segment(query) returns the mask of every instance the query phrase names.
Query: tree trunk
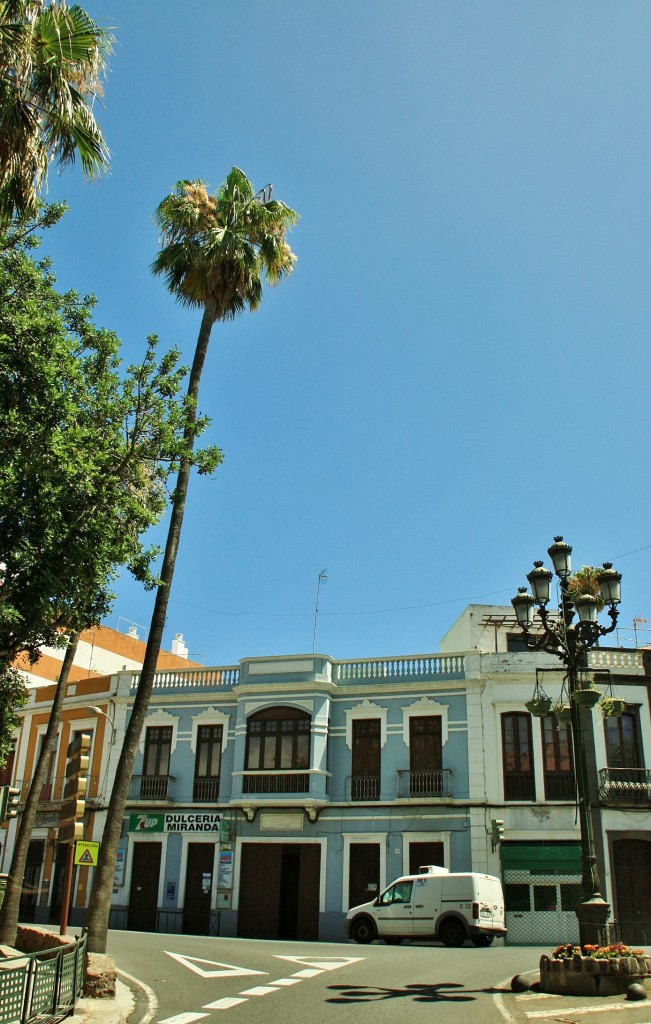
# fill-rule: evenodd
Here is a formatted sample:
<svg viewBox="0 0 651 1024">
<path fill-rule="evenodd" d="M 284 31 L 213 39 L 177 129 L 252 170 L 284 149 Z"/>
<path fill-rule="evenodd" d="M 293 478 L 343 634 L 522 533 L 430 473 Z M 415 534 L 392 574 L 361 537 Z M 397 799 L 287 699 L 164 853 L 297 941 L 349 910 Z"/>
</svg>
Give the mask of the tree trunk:
<svg viewBox="0 0 651 1024">
<path fill-rule="evenodd" d="M 172 502 L 170 522 L 163 561 L 140 678 L 117 767 L 114 785 L 109 802 L 97 866 L 94 876 L 86 924 L 89 952 L 105 953 L 116 860 L 130 781 L 144 723 L 153 690 L 155 671 L 160 650 L 181 532 L 192 461 L 189 457 L 181 462 Z M 190 452 L 194 447 L 199 387 L 216 309 L 215 303 L 211 302 L 205 306 L 188 386 L 189 409 L 185 437 Z"/>
<path fill-rule="evenodd" d="M 73 664 L 79 641 L 79 633 L 70 637 L 63 661 L 46 731 L 22 815 L 18 819 L 17 829 L 10 868 L 0 914 L 0 944 L 14 945 L 16 938 L 21 895 L 29 845 L 38 809 L 40 795 L 44 782 L 51 753 L 55 749 L 70 670 Z"/>
</svg>

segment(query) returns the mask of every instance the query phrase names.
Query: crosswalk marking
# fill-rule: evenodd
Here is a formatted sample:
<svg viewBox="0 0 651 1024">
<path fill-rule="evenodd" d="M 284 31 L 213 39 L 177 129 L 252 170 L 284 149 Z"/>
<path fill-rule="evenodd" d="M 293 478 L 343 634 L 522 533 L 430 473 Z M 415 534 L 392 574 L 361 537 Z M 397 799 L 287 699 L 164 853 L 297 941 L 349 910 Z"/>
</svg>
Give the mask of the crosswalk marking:
<svg viewBox="0 0 651 1024">
<path fill-rule="evenodd" d="M 245 990 L 240 993 L 241 996 L 262 996 L 274 992 L 280 991 L 280 989 L 270 986 L 256 986 L 250 989 Z"/>
<path fill-rule="evenodd" d="M 191 1023 L 209 1015 L 205 1013 L 199 1013 L 185 1012 L 159 1021 L 158 1024 L 193 1024 Z"/>
<path fill-rule="evenodd" d="M 271 985 L 276 986 L 280 986 L 285 987 L 294 985 L 299 984 L 302 979 L 295 977 L 290 978 L 284 978 L 278 979 L 270 983 Z"/>
<path fill-rule="evenodd" d="M 300 978 L 309 978 L 314 977 L 319 975 L 324 972 L 318 969 L 309 968 L 297 972 L 291 977 Z"/>
<path fill-rule="evenodd" d="M 245 998 L 225 997 L 204 1005 L 204 1009 L 210 1009 L 225 1010 L 242 1003 L 244 1003 L 248 1000 Z"/>
</svg>

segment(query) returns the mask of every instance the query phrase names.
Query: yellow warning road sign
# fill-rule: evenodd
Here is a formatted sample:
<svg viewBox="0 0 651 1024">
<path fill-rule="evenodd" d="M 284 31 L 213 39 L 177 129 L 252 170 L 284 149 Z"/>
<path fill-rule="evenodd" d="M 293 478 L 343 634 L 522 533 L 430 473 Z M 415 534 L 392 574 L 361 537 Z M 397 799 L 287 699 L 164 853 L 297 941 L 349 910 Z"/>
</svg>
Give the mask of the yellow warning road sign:
<svg viewBox="0 0 651 1024">
<path fill-rule="evenodd" d="M 85 841 L 77 841 L 75 845 L 75 852 L 74 861 L 75 865 L 90 866 L 97 866 L 100 845 L 99 842 Z"/>
</svg>

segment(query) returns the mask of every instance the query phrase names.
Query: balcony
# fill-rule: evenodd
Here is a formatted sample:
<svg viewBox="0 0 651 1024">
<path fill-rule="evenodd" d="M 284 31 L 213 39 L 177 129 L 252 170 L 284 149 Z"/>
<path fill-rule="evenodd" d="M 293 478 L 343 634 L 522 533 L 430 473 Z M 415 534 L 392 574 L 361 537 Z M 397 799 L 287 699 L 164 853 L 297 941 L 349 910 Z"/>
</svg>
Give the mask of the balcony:
<svg viewBox="0 0 651 1024">
<path fill-rule="evenodd" d="M 651 771 L 644 769 L 622 768 L 604 768 L 599 770 L 599 796 L 604 803 L 611 806 L 638 806 L 651 804 Z"/>
<path fill-rule="evenodd" d="M 380 775 L 372 775 L 370 776 L 352 776 L 350 781 L 351 785 L 351 800 L 356 801 L 374 801 L 380 799 Z"/>
<path fill-rule="evenodd" d="M 256 772 L 244 773 L 243 780 L 243 794 L 268 794 L 309 793 L 309 773 L 301 771 Z"/>
<path fill-rule="evenodd" d="M 398 779 L 397 794 L 399 799 L 444 798 L 451 798 L 451 769 L 438 769 L 429 771 L 413 770 L 398 770 Z"/>
<path fill-rule="evenodd" d="M 194 779 L 193 792 L 193 802 L 217 802 L 219 795 L 220 781 L 220 777 L 198 777 Z"/>
<path fill-rule="evenodd" d="M 131 779 L 128 794 L 128 800 L 165 801 L 173 801 L 173 785 L 176 778 L 170 775 L 156 776 L 133 775 Z"/>
<path fill-rule="evenodd" d="M 41 788 L 38 800 L 39 805 L 61 804 L 64 800 L 63 792 L 68 781 L 66 776 L 48 778 Z M 91 802 L 98 799 L 99 778 L 95 776 L 87 776 L 86 802 Z M 15 781 L 16 788 L 20 788 L 20 802 L 25 803 L 32 784 L 32 779 L 24 779 Z"/>
<path fill-rule="evenodd" d="M 557 771 L 559 772 L 547 771 L 544 774 L 544 781 L 545 799 L 549 801 L 572 801 L 576 800 L 576 782 L 574 772 Z"/>
</svg>

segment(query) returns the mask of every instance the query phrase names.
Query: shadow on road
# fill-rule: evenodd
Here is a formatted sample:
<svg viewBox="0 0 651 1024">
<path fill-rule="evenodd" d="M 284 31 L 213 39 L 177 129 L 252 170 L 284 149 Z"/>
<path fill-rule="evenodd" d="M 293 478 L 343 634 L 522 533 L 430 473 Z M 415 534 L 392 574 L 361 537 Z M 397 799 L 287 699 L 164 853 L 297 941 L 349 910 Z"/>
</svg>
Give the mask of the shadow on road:
<svg viewBox="0 0 651 1024">
<path fill-rule="evenodd" d="M 475 1001 L 475 996 L 452 991 L 456 989 L 463 989 L 463 985 L 455 983 L 441 983 L 439 984 L 412 984 L 402 988 L 390 988 L 370 986 L 353 986 L 337 985 L 328 987 L 330 991 L 340 993 L 329 998 L 325 1002 L 343 1004 L 357 1003 L 363 1001 L 377 1001 L 398 998 L 409 998 L 419 1002 L 450 1002 Z"/>
</svg>

